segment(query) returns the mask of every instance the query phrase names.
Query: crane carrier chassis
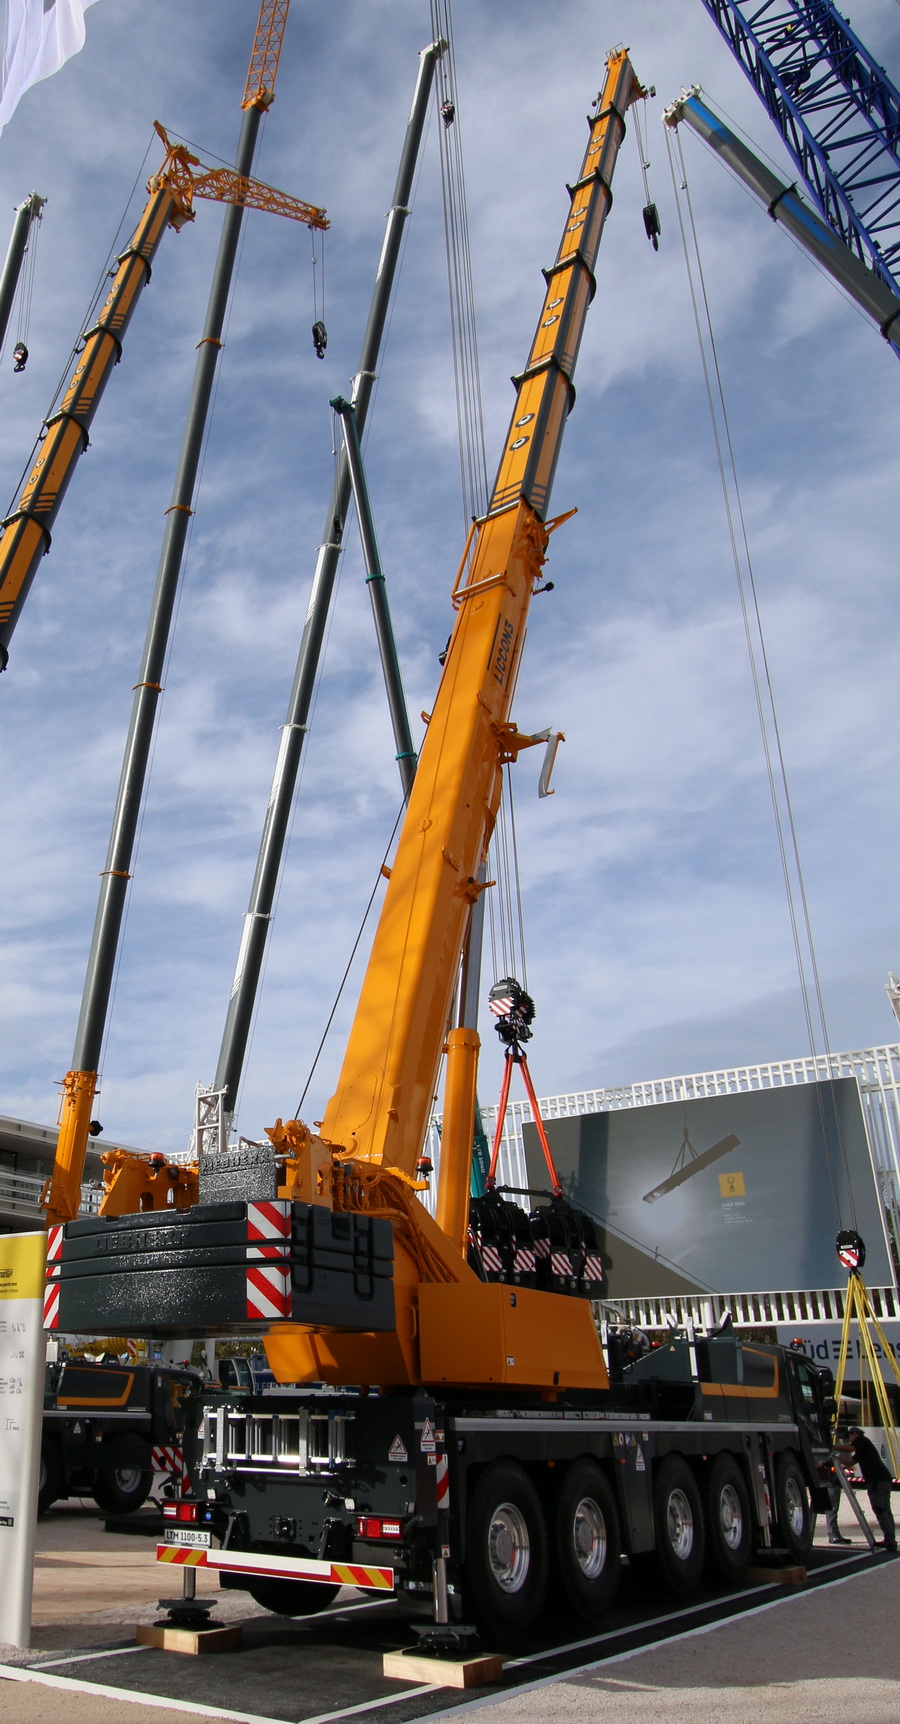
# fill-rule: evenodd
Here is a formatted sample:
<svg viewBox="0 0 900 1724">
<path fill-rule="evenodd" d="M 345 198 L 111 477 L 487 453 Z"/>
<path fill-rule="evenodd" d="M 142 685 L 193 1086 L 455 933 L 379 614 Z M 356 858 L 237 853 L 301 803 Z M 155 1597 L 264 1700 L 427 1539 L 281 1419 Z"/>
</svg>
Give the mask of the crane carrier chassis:
<svg viewBox="0 0 900 1724">
<path fill-rule="evenodd" d="M 343 1584 L 394 1595 L 412 1610 L 451 1625 L 471 1622 L 496 1642 L 514 1642 L 533 1629 L 550 1598 L 570 1615 L 593 1625 L 614 1602 L 622 1560 L 654 1555 L 663 1579 L 677 1597 L 688 1597 L 708 1570 L 734 1585 L 756 1553 L 782 1551 L 792 1562 L 803 1560 L 811 1544 L 813 1511 L 827 1509 L 830 1479 L 829 1378 L 788 1350 L 740 1343 L 733 1335 L 674 1340 L 622 1367 L 608 1392 L 577 1395 L 299 1393 L 296 1397 L 202 1392 L 188 1412 L 186 1451 L 193 1495 L 169 1503 L 159 1561 L 216 1569 L 223 1586 L 245 1588 L 258 1603 L 281 1614 L 308 1615 L 327 1606 Z M 611 1336 L 611 1353 L 628 1351 L 629 1337 Z"/>
</svg>

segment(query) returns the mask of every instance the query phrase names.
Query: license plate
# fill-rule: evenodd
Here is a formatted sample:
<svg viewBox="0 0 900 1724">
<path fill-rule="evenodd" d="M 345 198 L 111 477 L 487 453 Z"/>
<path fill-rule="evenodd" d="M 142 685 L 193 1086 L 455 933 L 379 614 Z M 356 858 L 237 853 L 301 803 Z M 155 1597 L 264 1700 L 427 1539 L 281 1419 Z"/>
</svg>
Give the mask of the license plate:
<svg viewBox="0 0 900 1724">
<path fill-rule="evenodd" d="M 164 1529 L 164 1544 L 192 1548 L 211 1548 L 211 1534 L 209 1530 L 176 1527 Z"/>
</svg>

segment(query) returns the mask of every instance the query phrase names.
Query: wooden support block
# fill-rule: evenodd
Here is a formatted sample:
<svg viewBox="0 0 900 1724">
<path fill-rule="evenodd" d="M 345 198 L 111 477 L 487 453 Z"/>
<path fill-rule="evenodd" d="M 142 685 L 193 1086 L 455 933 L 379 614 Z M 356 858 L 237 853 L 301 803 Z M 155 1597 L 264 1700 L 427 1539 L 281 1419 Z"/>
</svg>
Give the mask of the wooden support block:
<svg viewBox="0 0 900 1724">
<path fill-rule="evenodd" d="M 746 1570 L 745 1579 L 749 1584 L 768 1585 L 801 1586 L 807 1581 L 807 1571 L 803 1566 L 769 1567 L 751 1567 Z"/>
<path fill-rule="evenodd" d="M 180 1628 L 156 1624 L 152 1625 L 139 1625 L 136 1630 L 137 1643 L 168 1651 L 196 1656 L 202 1654 L 227 1651 L 240 1647 L 242 1643 L 242 1629 L 240 1623 L 197 1629 Z"/>
<path fill-rule="evenodd" d="M 399 1652 L 385 1653 L 383 1657 L 383 1673 L 385 1677 L 425 1682 L 439 1686 L 464 1689 L 498 1680 L 502 1674 L 503 1660 L 501 1656 L 484 1654 L 453 1659 L 430 1656 L 414 1651 L 409 1653 Z"/>
</svg>

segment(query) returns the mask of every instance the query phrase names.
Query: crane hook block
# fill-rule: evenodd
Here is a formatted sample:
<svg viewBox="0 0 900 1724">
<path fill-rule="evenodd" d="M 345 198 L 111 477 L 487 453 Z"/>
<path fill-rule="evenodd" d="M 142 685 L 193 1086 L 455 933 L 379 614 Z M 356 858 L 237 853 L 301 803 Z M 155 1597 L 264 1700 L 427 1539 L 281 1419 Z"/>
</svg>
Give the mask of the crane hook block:
<svg viewBox="0 0 900 1724">
<path fill-rule="evenodd" d="M 650 201 L 643 209 L 642 214 L 646 234 L 656 252 L 659 248 L 659 238 L 661 231 L 660 218 L 656 204 Z"/>
<path fill-rule="evenodd" d="M 13 366 L 14 372 L 22 372 L 25 368 L 27 364 L 29 356 L 29 352 L 25 342 L 17 342 L 13 350 Z"/>
<path fill-rule="evenodd" d="M 326 328 L 323 322 L 317 320 L 312 327 L 312 335 L 316 356 L 320 359 L 324 358 L 328 340 Z"/>
</svg>

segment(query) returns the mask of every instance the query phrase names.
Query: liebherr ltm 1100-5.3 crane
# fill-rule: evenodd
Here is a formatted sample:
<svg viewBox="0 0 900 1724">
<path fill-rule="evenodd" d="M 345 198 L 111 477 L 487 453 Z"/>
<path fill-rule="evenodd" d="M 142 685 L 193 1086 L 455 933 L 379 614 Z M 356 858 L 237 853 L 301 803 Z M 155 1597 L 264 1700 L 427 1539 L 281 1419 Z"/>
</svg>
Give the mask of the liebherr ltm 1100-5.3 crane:
<svg viewBox="0 0 900 1724">
<path fill-rule="evenodd" d="M 336 1091 L 316 1132 L 297 1120 L 275 1123 L 267 1147 L 249 1145 L 200 1157 L 198 1202 L 182 1209 L 164 1203 L 164 1179 L 144 1191 L 148 1207 L 122 1215 L 128 1170 L 114 1169 L 102 1216 L 49 1229 L 46 1320 L 51 1329 L 193 1334 L 266 1329 L 266 1354 L 281 1385 L 310 1385 L 271 1399 L 221 1390 L 198 1395 L 188 1450 L 192 1496 L 171 1501 L 160 1561 L 210 1567 L 272 1609 L 302 1615 L 326 1605 L 342 1583 L 397 1594 L 431 1612 L 440 1636 L 467 1619 L 501 1640 L 521 1637 L 536 1623 L 549 1587 L 573 1614 L 593 1622 L 614 1598 L 622 1553 L 654 1552 L 672 1590 L 686 1595 L 699 1584 L 707 1554 L 734 1581 L 759 1545 L 803 1553 L 811 1537 L 810 1492 L 824 1508 L 830 1449 L 823 1384 L 808 1363 L 777 1348 L 740 1345 L 732 1333 L 676 1339 L 656 1354 L 621 1336 L 604 1358 L 585 1282 L 573 1273 L 555 1288 L 552 1257 L 524 1256 L 497 1271 L 469 1244 L 468 1209 L 478 1035 L 448 1026 L 465 938 L 500 797 L 502 768 L 532 742 L 510 719 L 528 612 L 554 528 L 549 502 L 626 112 L 642 92 L 625 51 L 611 54 L 540 313 L 486 514 L 473 525 L 452 594 L 456 614 Z M 417 1173 L 443 1049 L 447 1072 L 436 1220 L 419 1203 Z M 521 1223 L 547 1229 L 557 1196 Z"/>
</svg>

